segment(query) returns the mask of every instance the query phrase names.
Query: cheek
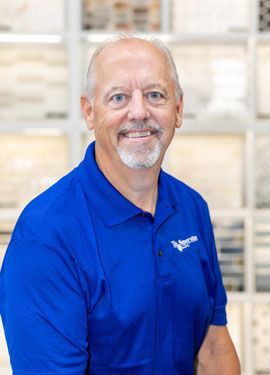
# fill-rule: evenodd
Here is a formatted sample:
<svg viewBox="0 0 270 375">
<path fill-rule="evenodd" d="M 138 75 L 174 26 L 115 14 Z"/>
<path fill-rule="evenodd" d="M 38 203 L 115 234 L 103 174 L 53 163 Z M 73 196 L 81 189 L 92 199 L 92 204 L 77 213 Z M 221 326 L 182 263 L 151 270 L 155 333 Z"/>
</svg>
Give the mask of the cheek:
<svg viewBox="0 0 270 375">
<path fill-rule="evenodd" d="M 110 110 L 108 114 L 107 113 L 107 117 L 111 123 L 111 126 L 115 129 L 122 127 L 120 126 L 128 122 L 127 114 L 128 114 L 127 110 L 125 109 L 120 110 L 120 109 L 118 110 Z"/>
<path fill-rule="evenodd" d="M 94 112 L 94 121 L 95 125 L 98 130 L 101 130 L 107 127 L 109 125 L 107 125 L 109 117 L 108 114 L 108 110 L 104 109 L 105 108 L 99 109 L 101 108 L 96 108 Z"/>
<path fill-rule="evenodd" d="M 118 130 L 123 124 L 127 122 L 125 114 L 121 111 L 117 111 L 110 109 L 104 109 L 103 107 L 102 111 L 97 111 L 96 116 L 96 121 L 94 127 L 96 138 L 103 147 L 115 147 L 118 143 Z"/>
<path fill-rule="evenodd" d="M 172 108 L 168 108 L 168 109 L 156 111 L 155 118 L 163 128 L 165 130 L 167 130 L 174 129 L 176 124 L 176 114 L 174 109 Z"/>
</svg>

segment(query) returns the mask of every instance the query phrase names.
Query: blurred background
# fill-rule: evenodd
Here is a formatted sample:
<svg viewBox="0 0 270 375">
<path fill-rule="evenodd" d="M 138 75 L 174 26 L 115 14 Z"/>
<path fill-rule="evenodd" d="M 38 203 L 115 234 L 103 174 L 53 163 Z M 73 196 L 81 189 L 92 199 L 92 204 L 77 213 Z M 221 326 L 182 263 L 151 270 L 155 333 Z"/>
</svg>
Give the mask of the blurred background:
<svg viewBox="0 0 270 375">
<path fill-rule="evenodd" d="M 79 98 L 84 86 L 88 62 L 95 48 L 106 38 L 119 31 L 133 31 L 143 34 L 155 34 L 169 46 L 173 52 L 184 93 L 184 125 L 177 133 L 164 162 L 164 169 L 191 185 L 205 197 L 210 206 L 223 278 L 228 294 L 228 326 L 242 364 L 243 375 L 270 374 L 270 0 L 122 0 L 1 0 L 0 5 L 0 265 L 14 224 L 23 206 L 31 199 L 49 186 L 79 163 L 87 145 L 94 137 L 86 129 L 80 110 Z M 11 374 L 3 331 L 0 323 L 0 374 Z"/>
</svg>

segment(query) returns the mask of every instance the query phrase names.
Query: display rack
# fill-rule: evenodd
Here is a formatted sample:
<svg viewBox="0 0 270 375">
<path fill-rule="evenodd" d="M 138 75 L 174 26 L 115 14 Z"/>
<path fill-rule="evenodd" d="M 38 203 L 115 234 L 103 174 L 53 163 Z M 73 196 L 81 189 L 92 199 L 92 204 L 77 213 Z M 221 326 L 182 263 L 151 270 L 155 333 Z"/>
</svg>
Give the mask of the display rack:
<svg viewBox="0 0 270 375">
<path fill-rule="evenodd" d="M 79 99 L 83 90 L 88 61 L 95 47 L 119 31 L 135 31 L 144 36 L 149 30 L 171 47 L 184 91 L 185 106 L 183 126 L 177 133 L 164 161 L 164 168 L 202 192 L 210 206 L 224 283 L 228 291 L 229 328 L 240 356 L 243 375 L 270 374 L 270 340 L 269 327 L 270 305 L 270 80 L 270 6 L 267 0 L 248 0 L 220 2 L 216 0 L 190 0 L 112 1 L 26 0 L 23 8 L 11 7 L 12 1 L 3 0 L 0 6 L 0 76 L 2 84 L 0 91 L 0 179 L 7 182 L 0 189 L 0 237 L 2 255 L 6 245 L 8 234 L 26 201 L 78 164 L 91 137 L 82 118 Z M 47 8 L 47 17 L 53 16 L 49 30 L 39 20 L 41 7 Z M 30 187 L 24 194 L 17 187 L 23 182 L 17 178 L 24 171 Z M 0 365 L 0 372 L 10 374 L 10 369 L 2 370 Z M 101 18 L 97 18 L 102 4 Z M 35 175 L 41 169 L 42 176 Z M 15 191 L 9 191 L 13 183 Z M 36 13 L 35 22 L 30 23 Z M 30 144 L 35 144 L 36 152 Z M 20 52 L 24 57 L 18 59 Z"/>
</svg>

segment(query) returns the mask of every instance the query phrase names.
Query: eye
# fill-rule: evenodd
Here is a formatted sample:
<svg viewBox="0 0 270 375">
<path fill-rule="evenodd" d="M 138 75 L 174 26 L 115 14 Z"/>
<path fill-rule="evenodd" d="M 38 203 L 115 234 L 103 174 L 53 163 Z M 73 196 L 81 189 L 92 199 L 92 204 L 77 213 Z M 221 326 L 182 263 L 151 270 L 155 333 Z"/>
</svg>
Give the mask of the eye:
<svg viewBox="0 0 270 375">
<path fill-rule="evenodd" d="M 123 102 L 126 98 L 126 95 L 124 94 L 119 93 L 121 94 L 116 94 L 111 97 L 110 100 L 110 101 L 119 103 Z"/>
<path fill-rule="evenodd" d="M 147 98 L 153 101 L 159 101 L 157 100 L 161 99 L 165 97 L 159 92 L 157 91 L 153 91 L 146 94 Z"/>
</svg>

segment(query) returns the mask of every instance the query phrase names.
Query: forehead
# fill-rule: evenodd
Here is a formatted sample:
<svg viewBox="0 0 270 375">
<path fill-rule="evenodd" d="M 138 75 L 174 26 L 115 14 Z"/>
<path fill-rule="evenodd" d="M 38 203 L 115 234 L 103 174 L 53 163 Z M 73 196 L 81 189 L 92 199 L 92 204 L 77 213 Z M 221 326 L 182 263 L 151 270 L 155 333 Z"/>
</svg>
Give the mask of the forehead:
<svg viewBox="0 0 270 375">
<path fill-rule="evenodd" d="M 155 80 L 166 82 L 171 80 L 170 67 L 166 56 L 155 46 L 153 44 L 146 41 L 138 40 L 123 40 L 114 43 L 104 48 L 97 57 L 95 63 L 95 74 L 97 79 L 103 79 L 105 84 L 108 80 L 116 81 L 115 80 L 127 81 L 132 78 L 147 81 L 152 84 L 151 80 Z"/>
</svg>

